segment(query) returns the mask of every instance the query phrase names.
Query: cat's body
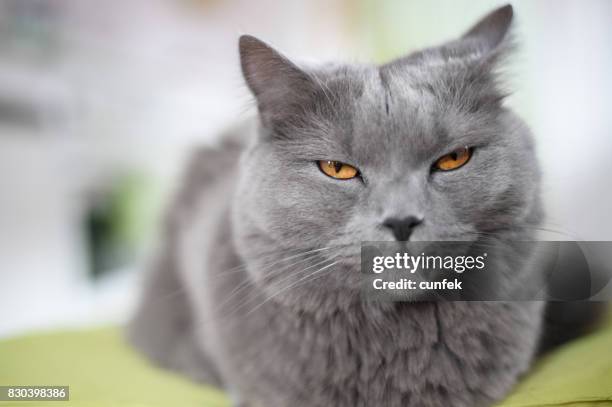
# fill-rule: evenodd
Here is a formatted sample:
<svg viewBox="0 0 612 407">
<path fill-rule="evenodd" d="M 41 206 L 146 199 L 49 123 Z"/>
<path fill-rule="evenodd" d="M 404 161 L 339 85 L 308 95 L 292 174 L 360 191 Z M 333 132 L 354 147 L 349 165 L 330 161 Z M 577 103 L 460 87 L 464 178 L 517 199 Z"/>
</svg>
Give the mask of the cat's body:
<svg viewBox="0 0 612 407">
<path fill-rule="evenodd" d="M 536 348 L 540 330 L 542 303 L 441 302 L 437 303 L 369 303 L 342 291 L 341 287 L 322 298 L 317 298 L 305 309 L 281 306 L 251 284 L 240 258 L 235 252 L 229 231 L 223 227 L 229 220 L 228 206 L 240 154 L 245 147 L 232 135 L 220 147 L 202 150 L 194 156 L 185 184 L 166 228 L 166 247 L 179 254 L 180 260 L 163 252 L 149 278 L 144 305 L 131 328 L 137 345 L 157 362 L 187 374 L 199 381 L 225 387 L 246 406 L 480 406 L 501 398 L 528 367 Z M 216 224 L 203 226 L 198 219 Z M 296 264 L 303 258 L 291 256 Z M 317 287 L 302 286 L 306 292 Z M 192 191 L 203 192 L 189 196 Z"/>
<path fill-rule="evenodd" d="M 163 244 L 130 333 L 135 344 L 163 365 L 181 371 L 196 379 L 225 387 L 240 405 L 281 407 L 374 406 L 484 407 L 504 397 L 529 366 L 539 342 L 544 304 L 536 302 L 471 302 L 391 303 L 362 302 L 359 295 L 359 242 L 393 239 L 381 223 L 385 217 L 419 217 L 421 224 L 411 232 L 414 240 L 530 239 L 540 221 L 539 178 L 531 137 L 523 123 L 502 105 L 494 71 L 513 11 L 507 6 L 489 15 L 460 40 L 381 66 L 332 66 L 304 72 L 252 36 L 241 38 L 242 65 L 248 84 L 258 100 L 260 120 L 224 139 L 218 148 L 202 150 L 194 159 L 166 225 Z M 431 164 L 438 157 L 462 145 L 475 146 L 474 154 L 465 168 L 446 173 L 431 173 Z M 327 159 L 351 163 L 360 169 L 360 179 L 336 180 L 324 176 L 314 163 Z"/>
</svg>

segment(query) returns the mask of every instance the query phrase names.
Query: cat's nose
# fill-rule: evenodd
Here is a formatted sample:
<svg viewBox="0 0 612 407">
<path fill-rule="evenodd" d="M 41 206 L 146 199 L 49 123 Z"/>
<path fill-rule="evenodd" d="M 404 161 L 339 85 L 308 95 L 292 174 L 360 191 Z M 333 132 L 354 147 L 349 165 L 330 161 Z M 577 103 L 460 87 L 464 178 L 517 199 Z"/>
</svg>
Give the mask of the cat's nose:
<svg viewBox="0 0 612 407">
<path fill-rule="evenodd" d="M 414 216 L 410 216 L 403 218 L 388 218 L 383 221 L 383 226 L 391 230 L 396 240 L 401 241 L 408 241 L 415 227 L 422 223 L 423 219 L 420 219 Z"/>
</svg>

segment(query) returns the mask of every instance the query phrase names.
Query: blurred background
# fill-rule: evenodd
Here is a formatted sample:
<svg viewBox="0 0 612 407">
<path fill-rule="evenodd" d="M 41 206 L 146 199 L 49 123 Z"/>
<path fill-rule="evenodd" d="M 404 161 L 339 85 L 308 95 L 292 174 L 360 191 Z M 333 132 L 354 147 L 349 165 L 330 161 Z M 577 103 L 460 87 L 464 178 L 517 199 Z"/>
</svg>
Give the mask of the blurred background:
<svg viewBox="0 0 612 407">
<path fill-rule="evenodd" d="M 186 155 L 194 145 L 212 142 L 220 130 L 255 113 L 239 72 L 236 38 L 243 33 L 255 34 L 292 56 L 307 59 L 383 62 L 423 46 L 434 45 L 459 35 L 481 16 L 503 2 L 479 0 L 410 1 L 406 0 L 138 0 L 105 2 L 89 0 L 0 0 L 0 337 L 38 329 L 117 323 L 125 319 L 134 303 L 143 263 L 154 242 L 159 214 L 175 184 Z M 513 94 L 507 102 L 521 114 L 535 132 L 544 175 L 544 193 L 551 239 L 612 240 L 612 3 L 608 0 L 514 0 L 517 37 L 522 45 L 509 70 Z"/>
</svg>

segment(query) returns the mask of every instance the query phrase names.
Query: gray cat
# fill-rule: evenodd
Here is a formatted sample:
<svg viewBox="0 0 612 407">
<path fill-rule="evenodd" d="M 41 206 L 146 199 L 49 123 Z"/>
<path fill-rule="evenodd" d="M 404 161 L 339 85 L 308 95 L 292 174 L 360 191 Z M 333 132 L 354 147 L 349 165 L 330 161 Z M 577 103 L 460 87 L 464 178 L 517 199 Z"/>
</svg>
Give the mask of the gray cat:
<svg viewBox="0 0 612 407">
<path fill-rule="evenodd" d="M 137 347 L 164 366 L 182 371 L 194 379 L 226 388 L 237 405 L 265 407 L 362 406 L 485 407 L 504 397 L 528 368 L 539 345 L 544 309 L 543 302 L 362 302 L 359 293 L 360 241 L 430 240 L 531 239 L 542 218 L 539 194 L 539 175 L 532 138 L 524 123 L 502 103 L 505 95 L 496 72 L 512 45 L 508 33 L 514 13 L 509 5 L 491 12 L 459 39 L 409 55 L 380 66 L 365 64 L 338 64 L 301 68 L 257 38 L 242 35 L 239 42 L 242 71 L 259 109 L 259 120 L 224 137 L 217 148 L 201 149 L 191 162 L 184 185 L 168 215 L 160 252 L 149 277 L 141 305 L 130 327 L 130 337 Z"/>
</svg>

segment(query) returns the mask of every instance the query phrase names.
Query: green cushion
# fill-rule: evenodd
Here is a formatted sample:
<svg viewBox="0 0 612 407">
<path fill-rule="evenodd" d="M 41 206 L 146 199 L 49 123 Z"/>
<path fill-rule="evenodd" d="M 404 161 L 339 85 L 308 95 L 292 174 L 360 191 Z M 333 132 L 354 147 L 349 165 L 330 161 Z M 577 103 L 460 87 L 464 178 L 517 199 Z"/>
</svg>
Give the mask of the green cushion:
<svg viewBox="0 0 612 407">
<path fill-rule="evenodd" d="M 209 387 L 197 385 L 179 376 L 152 366 L 124 342 L 119 329 L 107 328 L 85 331 L 48 333 L 0 341 L 0 385 L 70 385 L 70 402 L 0 402 L 0 406 L 10 405 L 21 406 L 32 405 L 100 407 L 125 406 L 141 407 L 150 406 L 214 407 L 229 406 L 228 398 L 219 390 Z M 538 362 L 532 371 L 500 406 L 511 407 L 561 406 L 565 407 L 612 406 L 612 322 L 595 333 L 565 346 Z"/>
</svg>

